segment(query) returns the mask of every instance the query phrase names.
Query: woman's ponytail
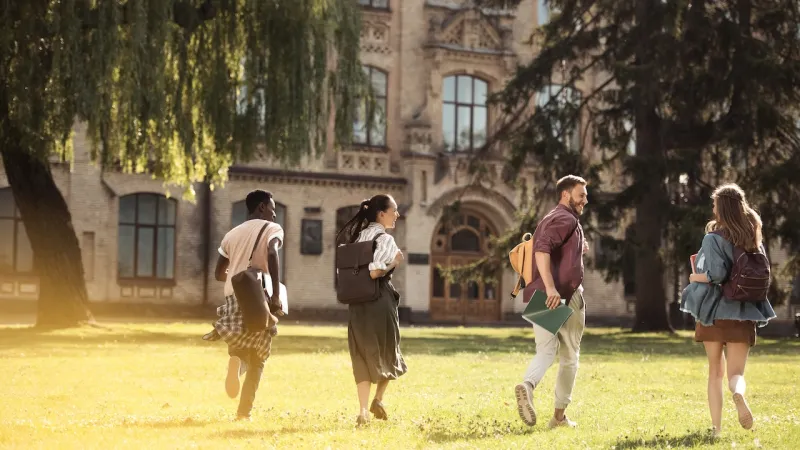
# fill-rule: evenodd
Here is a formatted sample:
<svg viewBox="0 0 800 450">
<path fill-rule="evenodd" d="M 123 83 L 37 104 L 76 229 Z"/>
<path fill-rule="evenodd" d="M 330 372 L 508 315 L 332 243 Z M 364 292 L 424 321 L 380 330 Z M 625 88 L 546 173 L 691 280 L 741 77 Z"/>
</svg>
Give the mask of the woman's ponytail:
<svg viewBox="0 0 800 450">
<path fill-rule="evenodd" d="M 347 222 L 337 234 L 336 241 L 337 246 L 343 244 L 354 243 L 358 238 L 360 232 L 372 222 L 376 221 L 379 212 L 384 211 L 388 208 L 392 199 L 389 195 L 383 194 L 378 194 L 369 199 L 362 201 L 358 210 L 354 216 Z"/>
</svg>

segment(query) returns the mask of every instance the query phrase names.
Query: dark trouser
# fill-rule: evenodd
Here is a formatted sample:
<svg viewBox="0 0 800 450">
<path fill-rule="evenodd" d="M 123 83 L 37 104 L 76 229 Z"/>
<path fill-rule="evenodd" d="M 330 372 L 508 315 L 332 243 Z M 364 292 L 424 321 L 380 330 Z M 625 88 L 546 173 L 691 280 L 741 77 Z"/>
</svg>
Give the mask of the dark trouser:
<svg viewBox="0 0 800 450">
<path fill-rule="evenodd" d="M 228 351 L 229 355 L 239 357 L 244 364 L 245 362 L 247 368 L 245 380 L 241 389 L 240 400 L 237 414 L 240 416 L 249 416 L 252 409 L 254 400 L 259 386 L 265 364 L 265 360 L 259 358 L 255 349 L 233 349 L 229 347 Z"/>
</svg>

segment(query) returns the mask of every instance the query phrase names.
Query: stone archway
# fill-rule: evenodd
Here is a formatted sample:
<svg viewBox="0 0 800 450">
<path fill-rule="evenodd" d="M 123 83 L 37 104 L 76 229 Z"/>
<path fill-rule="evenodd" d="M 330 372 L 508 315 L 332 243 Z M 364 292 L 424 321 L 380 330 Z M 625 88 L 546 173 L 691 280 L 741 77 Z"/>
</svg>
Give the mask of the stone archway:
<svg viewBox="0 0 800 450">
<path fill-rule="evenodd" d="M 440 274 L 437 265 L 444 267 L 465 265 L 476 261 L 487 255 L 490 249 L 489 237 L 497 235 L 497 228 L 484 214 L 473 208 L 462 208 L 452 219 L 445 221 L 441 220 L 434 230 L 431 246 L 431 284 L 429 312 L 432 320 L 461 323 L 477 323 L 496 322 L 501 320 L 501 283 L 502 273 L 498 272 L 494 282 L 477 282 L 451 283 Z"/>
</svg>

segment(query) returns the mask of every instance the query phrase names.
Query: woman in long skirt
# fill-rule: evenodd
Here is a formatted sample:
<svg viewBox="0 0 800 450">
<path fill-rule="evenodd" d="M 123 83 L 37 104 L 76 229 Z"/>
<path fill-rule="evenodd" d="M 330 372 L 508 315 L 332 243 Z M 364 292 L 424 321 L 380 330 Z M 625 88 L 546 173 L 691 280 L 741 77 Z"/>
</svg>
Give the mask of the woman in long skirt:
<svg viewBox="0 0 800 450">
<path fill-rule="evenodd" d="M 403 261 L 403 256 L 391 235 L 385 231 L 393 228 L 399 215 L 395 200 L 389 195 L 379 194 L 361 203 L 358 213 L 337 233 L 337 245 L 365 241 L 376 240 L 376 248 L 369 268 L 371 278 L 380 280 L 380 295 L 376 301 L 349 305 L 348 342 L 354 377 L 356 382 L 359 402 L 358 427 L 369 422 L 369 411 L 378 419 L 387 420 L 388 416 L 383 403 L 383 397 L 389 382 L 402 376 L 407 370 L 400 348 L 398 309 L 400 295 L 391 283 L 391 272 Z M 373 401 L 367 410 L 372 383 L 378 384 Z"/>
</svg>

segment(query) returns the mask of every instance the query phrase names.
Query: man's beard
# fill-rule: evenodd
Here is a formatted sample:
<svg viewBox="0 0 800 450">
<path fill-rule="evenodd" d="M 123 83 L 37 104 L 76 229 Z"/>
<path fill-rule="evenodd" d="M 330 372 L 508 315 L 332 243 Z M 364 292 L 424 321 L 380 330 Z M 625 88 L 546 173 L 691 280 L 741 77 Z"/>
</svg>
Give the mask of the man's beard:
<svg viewBox="0 0 800 450">
<path fill-rule="evenodd" d="M 578 207 L 579 203 L 574 201 L 570 196 L 569 203 L 569 207 L 577 214 L 582 214 L 582 211 L 579 211 L 577 207 Z"/>
</svg>

